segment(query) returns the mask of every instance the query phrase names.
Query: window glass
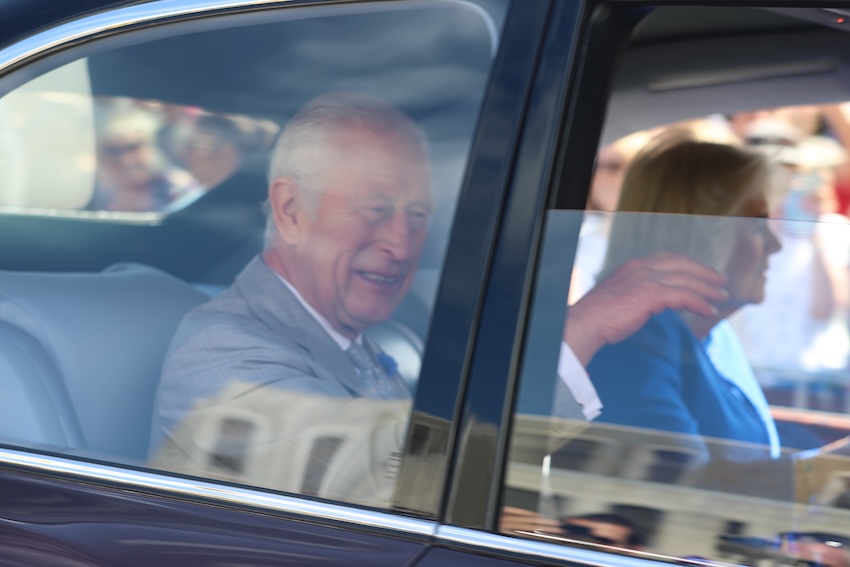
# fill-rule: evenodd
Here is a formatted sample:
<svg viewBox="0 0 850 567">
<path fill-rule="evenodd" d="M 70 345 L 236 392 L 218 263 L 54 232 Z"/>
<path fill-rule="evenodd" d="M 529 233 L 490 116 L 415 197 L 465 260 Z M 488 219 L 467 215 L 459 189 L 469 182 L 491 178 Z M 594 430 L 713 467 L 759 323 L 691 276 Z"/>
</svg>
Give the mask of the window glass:
<svg viewBox="0 0 850 567">
<path fill-rule="evenodd" d="M 0 201 L 0 211 L 9 214 L 43 215 L 130 222 L 137 221 L 154 221 L 189 204 L 239 169 L 263 171 L 266 156 L 279 128 L 274 122 L 248 116 L 208 112 L 201 108 L 128 97 L 91 96 L 87 62 L 82 59 L 41 76 L 0 99 L 0 116 L 5 117 L 4 152 L 9 164 Z"/>
<path fill-rule="evenodd" d="M 747 87 L 727 73 L 741 63 L 732 56 L 742 37 L 717 38 L 721 17 L 750 32 L 745 42 L 755 51 L 779 40 L 763 30 L 778 26 L 799 31 L 805 22 L 755 10 L 657 9 L 636 31 L 617 77 L 585 211 L 548 210 L 521 373 L 502 515 L 501 530 L 516 535 L 623 554 L 753 565 L 788 564 L 847 565 L 850 561 L 848 495 L 850 444 L 847 295 L 850 272 L 850 228 L 846 196 L 849 93 L 836 84 L 815 96 L 810 92 L 824 78 L 786 78 L 799 90 L 765 98 L 784 104 L 767 107 L 755 66 L 745 72 Z M 849 38 L 820 27 L 807 27 L 807 41 L 845 43 Z M 650 64 L 647 54 L 665 50 L 683 53 L 679 67 Z M 793 53 L 770 52 L 761 63 L 793 58 Z M 654 81 L 657 89 L 637 96 L 632 87 Z M 711 45 L 712 56 L 686 56 Z M 697 35 L 687 42 L 677 38 L 677 32 Z"/>
<path fill-rule="evenodd" d="M 132 219 L 127 213 L 150 213 L 166 215 L 185 207 L 239 171 L 262 174 L 267 156 L 279 128 L 275 123 L 247 116 L 208 112 L 201 108 L 163 102 L 122 97 L 99 97 L 93 101 L 96 144 L 96 174 L 90 197 L 81 210 L 97 213 L 99 218 Z"/>
<path fill-rule="evenodd" d="M 80 60 L 39 77 L 0 99 L 0 120 L 3 124 L 0 151 L 5 165 L 0 193 L 0 206 L 4 209 L 50 208 L 77 209 L 83 208 L 90 198 L 94 184 L 95 148 L 92 99 L 86 62 Z"/>
<path fill-rule="evenodd" d="M 0 115 L 15 127 L 3 130 L 3 151 L 20 157 L 0 198 L 0 212 L 20 231 L 66 234 L 79 245 L 42 246 L 38 261 L 53 273 L 29 271 L 31 263 L 6 254 L 0 281 L 0 362 L 4 384 L 0 438 L 4 442 L 382 508 L 389 507 L 448 236 L 506 2 L 451 2 L 278 10 L 153 29 L 50 72 L 0 99 Z M 183 277 L 189 264 L 198 279 Z"/>
</svg>

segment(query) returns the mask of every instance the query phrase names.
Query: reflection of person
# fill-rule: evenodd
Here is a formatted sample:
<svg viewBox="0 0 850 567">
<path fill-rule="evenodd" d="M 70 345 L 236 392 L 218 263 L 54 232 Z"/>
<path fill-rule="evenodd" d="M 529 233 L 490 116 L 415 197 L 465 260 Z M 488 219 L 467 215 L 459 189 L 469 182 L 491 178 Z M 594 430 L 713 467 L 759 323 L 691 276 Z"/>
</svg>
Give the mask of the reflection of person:
<svg viewBox="0 0 850 567">
<path fill-rule="evenodd" d="M 161 211 L 166 209 L 171 202 L 194 189 L 194 185 L 186 173 L 169 167 L 156 145 L 157 122 L 153 115 L 141 109 L 121 103 L 126 101 L 119 101 L 100 110 L 98 122 L 98 185 L 92 199 L 86 208 L 92 210 L 134 212 Z"/>
<path fill-rule="evenodd" d="M 674 251 L 714 267 L 726 276 L 728 297 L 709 318 L 667 310 L 655 315 L 641 330 L 619 344 L 600 350 L 587 369 L 604 406 L 600 421 L 625 425 L 769 445 L 775 435 L 762 392 L 744 392 L 734 377 L 722 376 L 708 356 L 704 342 L 712 328 L 743 305 L 763 301 L 767 258 L 781 247 L 766 220 L 773 170 L 764 156 L 720 144 L 689 141 L 666 144 L 662 141 L 638 157 L 627 174 L 620 203 L 621 211 L 678 213 L 667 216 L 621 213 L 614 221 L 604 272 L 609 272 L 631 259 L 662 250 Z M 730 220 L 722 217 L 755 217 Z"/>
<path fill-rule="evenodd" d="M 595 513 L 561 518 L 561 526 L 568 538 L 580 538 L 586 541 L 628 549 L 639 550 L 643 549 L 644 539 L 637 525 L 630 520 L 618 514 L 608 513 Z"/>
<path fill-rule="evenodd" d="M 181 154 L 182 160 L 190 174 L 205 188 L 215 187 L 233 174 L 240 166 L 242 159 L 243 135 L 238 126 L 231 118 L 215 115 L 202 115 L 197 118 Z"/>
<path fill-rule="evenodd" d="M 499 531 L 507 533 L 520 531 L 559 536 L 572 541 L 579 541 L 611 546 L 638 551 L 644 549 L 644 537 L 637 525 L 628 519 L 618 514 L 608 513 L 595 513 L 563 517 L 558 520 L 551 519 L 529 510 L 509 507 L 504 509 L 500 519 Z"/>
<path fill-rule="evenodd" d="M 850 567 L 850 537 L 829 533 L 813 532 L 807 533 L 788 532 L 780 534 L 782 560 L 777 563 L 797 567 Z"/>
<path fill-rule="evenodd" d="M 336 94 L 318 98 L 299 112 L 286 127 L 273 151 L 269 191 L 269 220 L 266 250 L 249 264 L 229 290 L 189 314 L 180 325 L 167 358 L 158 397 L 152 444 L 155 450 L 164 435 L 169 438 L 169 449 L 155 461 L 164 466 L 197 470 L 198 462 L 181 462 L 180 449 L 197 454 L 189 445 L 201 443 L 189 427 L 175 439 L 175 432 L 199 404 L 217 411 L 242 402 L 248 394 L 267 399 L 261 392 L 284 390 L 326 396 L 330 405 L 352 408 L 351 399 L 402 401 L 411 396 L 389 359 L 362 335 L 367 328 L 388 318 L 408 290 L 423 247 L 432 206 L 430 172 L 422 135 L 410 119 L 384 103 L 356 95 Z M 601 346 L 621 339 L 641 326 L 653 311 L 669 308 L 693 310 L 707 316 L 712 312 L 711 303 L 722 299 L 720 274 L 687 259 L 661 254 L 621 268 L 584 301 L 573 307 L 575 319 L 565 331 L 568 375 L 562 377 L 569 389 L 576 380 L 587 379 L 581 365 Z M 633 300 L 630 309 L 617 308 L 604 302 L 605 290 L 630 282 L 635 285 L 623 295 Z M 308 426 L 293 414 L 292 422 L 277 414 L 278 427 L 301 432 Z M 356 427 L 365 430 L 372 426 L 361 419 Z M 335 417 L 343 423 L 342 409 Z"/>
<path fill-rule="evenodd" d="M 612 211 L 616 210 L 625 173 L 629 165 L 639 151 L 648 141 L 652 134 L 648 132 L 638 132 L 617 140 L 613 143 L 600 149 L 594 165 L 594 173 L 587 205 L 587 209 L 591 211 Z"/>
</svg>

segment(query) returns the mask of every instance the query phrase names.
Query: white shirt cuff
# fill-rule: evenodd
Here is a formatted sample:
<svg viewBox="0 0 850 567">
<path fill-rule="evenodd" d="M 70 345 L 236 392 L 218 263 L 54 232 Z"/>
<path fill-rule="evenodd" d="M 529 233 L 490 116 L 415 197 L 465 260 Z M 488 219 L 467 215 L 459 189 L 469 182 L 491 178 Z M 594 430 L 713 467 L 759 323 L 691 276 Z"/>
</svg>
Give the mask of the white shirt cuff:
<svg viewBox="0 0 850 567">
<path fill-rule="evenodd" d="M 560 378 L 567 387 L 581 408 L 586 420 L 591 421 L 600 415 L 603 405 L 587 373 L 567 343 L 562 340 L 561 345 L 557 371 Z"/>
</svg>

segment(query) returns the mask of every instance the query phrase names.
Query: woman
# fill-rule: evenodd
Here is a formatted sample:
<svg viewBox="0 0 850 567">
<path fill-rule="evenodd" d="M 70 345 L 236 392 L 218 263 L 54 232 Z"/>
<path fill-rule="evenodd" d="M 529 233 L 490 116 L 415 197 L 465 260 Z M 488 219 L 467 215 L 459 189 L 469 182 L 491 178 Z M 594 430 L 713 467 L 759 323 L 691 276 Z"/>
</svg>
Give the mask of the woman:
<svg viewBox="0 0 850 567">
<path fill-rule="evenodd" d="M 598 421 L 714 438 L 770 445 L 769 428 L 752 395 L 744 392 L 734 376 L 723 376 L 707 353 L 712 329 L 743 305 L 762 302 L 768 258 L 782 247 L 766 220 L 772 190 L 777 184 L 776 171 L 764 156 L 727 145 L 704 142 L 662 140 L 641 153 L 627 170 L 602 274 L 603 278 L 625 262 L 664 250 L 684 255 L 716 269 L 727 278 L 728 300 L 718 305 L 716 315 L 710 318 L 670 311 L 659 313 L 629 339 L 601 350 L 587 368 L 604 408 Z"/>
</svg>

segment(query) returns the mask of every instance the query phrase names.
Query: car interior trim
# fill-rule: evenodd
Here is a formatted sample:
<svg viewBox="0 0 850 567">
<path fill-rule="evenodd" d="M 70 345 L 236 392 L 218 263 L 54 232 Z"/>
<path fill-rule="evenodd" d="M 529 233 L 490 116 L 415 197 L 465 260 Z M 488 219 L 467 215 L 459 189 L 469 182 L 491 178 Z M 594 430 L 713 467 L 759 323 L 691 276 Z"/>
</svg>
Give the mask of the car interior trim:
<svg viewBox="0 0 850 567">
<path fill-rule="evenodd" d="M 329 521 L 423 537 L 432 537 L 436 532 L 436 522 L 400 516 L 384 512 L 309 500 L 303 498 L 263 492 L 196 479 L 168 476 L 149 472 L 69 459 L 50 455 L 30 453 L 8 448 L 0 448 L 0 467 L 11 466 L 41 472 L 71 476 L 79 479 L 96 481 L 100 484 L 111 483 L 191 498 L 275 511 L 313 519 Z"/>
<path fill-rule="evenodd" d="M 163 0 L 163 1 L 130 6 L 97 14 L 77 20 L 65 23 L 36 34 L 12 45 L 0 52 L 0 73 L 26 60 L 55 48 L 108 31 L 113 32 L 121 28 L 152 23 L 163 19 L 190 16 L 213 11 L 254 7 L 265 7 L 288 3 L 293 0 Z"/>
<path fill-rule="evenodd" d="M 166 215 L 161 212 L 87 211 L 43 207 L 21 206 L 0 206 L 0 214 L 9 215 L 40 217 L 49 217 L 67 219 L 82 219 L 89 222 L 119 222 L 127 224 L 134 224 L 148 226 L 155 226 L 160 224 Z"/>
<path fill-rule="evenodd" d="M 652 92 L 658 92 L 710 86 L 796 76 L 808 74 L 835 72 L 840 68 L 840 62 L 834 58 L 821 58 L 812 60 L 796 62 L 754 66 L 746 66 L 719 70 L 712 73 L 688 73 L 659 77 L 651 80 L 647 85 L 647 89 Z"/>
<path fill-rule="evenodd" d="M 676 558 L 645 552 L 629 552 L 633 555 L 625 555 L 616 552 L 621 550 L 599 545 L 599 551 L 582 547 L 574 547 L 564 544 L 564 538 L 536 533 L 528 533 L 527 537 L 538 539 L 527 539 L 448 525 L 440 525 L 436 531 L 436 543 L 467 550 L 486 551 L 499 555 L 508 555 L 522 559 L 526 556 L 535 560 L 546 559 L 556 561 L 568 561 L 596 567 L 657 567 L 658 561 L 671 562 Z M 595 545 L 583 542 L 578 545 L 586 546 Z M 551 539 L 552 543 L 539 540 Z"/>
<path fill-rule="evenodd" d="M 287 5 L 297 5 L 303 3 L 296 0 L 163 0 L 143 4 L 129 6 L 68 22 L 35 34 L 0 51 L 0 75 L 13 68 L 33 58 L 44 55 L 52 50 L 66 46 L 82 40 L 91 39 L 98 35 L 175 19 L 204 14 L 254 8 L 272 8 Z M 491 52 L 494 56 L 498 46 L 498 32 L 496 24 L 483 8 L 465 0 L 449 0 L 449 2 L 461 4 L 475 11 L 485 22 L 491 42 Z"/>
</svg>

